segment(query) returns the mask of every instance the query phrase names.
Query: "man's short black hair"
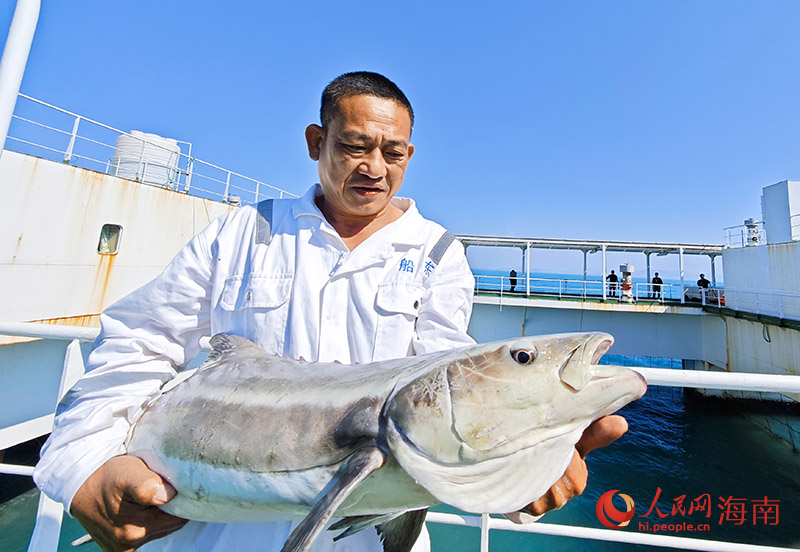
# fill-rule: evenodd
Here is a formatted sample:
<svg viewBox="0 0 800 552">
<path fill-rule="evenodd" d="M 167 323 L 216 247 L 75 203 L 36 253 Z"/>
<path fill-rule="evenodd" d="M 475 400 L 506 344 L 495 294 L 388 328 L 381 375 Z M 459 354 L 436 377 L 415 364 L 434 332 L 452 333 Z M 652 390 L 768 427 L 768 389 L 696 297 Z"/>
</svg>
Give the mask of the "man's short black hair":
<svg viewBox="0 0 800 552">
<path fill-rule="evenodd" d="M 322 127 L 325 128 L 337 114 L 339 102 L 345 98 L 360 95 L 368 95 L 391 100 L 405 107 L 409 115 L 412 129 L 414 122 L 414 114 L 410 102 L 397 85 L 382 75 L 372 72 L 360 71 L 343 74 L 332 81 L 327 85 L 322 94 L 320 114 Z"/>
</svg>

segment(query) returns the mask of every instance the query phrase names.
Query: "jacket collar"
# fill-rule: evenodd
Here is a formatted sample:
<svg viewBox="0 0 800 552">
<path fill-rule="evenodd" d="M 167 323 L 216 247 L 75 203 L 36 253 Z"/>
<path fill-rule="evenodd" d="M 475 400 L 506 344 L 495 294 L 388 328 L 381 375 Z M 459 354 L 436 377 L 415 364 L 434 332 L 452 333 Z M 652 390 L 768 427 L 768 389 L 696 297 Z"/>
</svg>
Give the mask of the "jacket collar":
<svg viewBox="0 0 800 552">
<path fill-rule="evenodd" d="M 391 200 L 392 204 L 404 211 L 403 215 L 397 220 L 378 230 L 375 234 L 384 234 L 388 243 L 398 246 L 412 246 L 425 243 L 424 219 L 420 214 L 413 199 L 396 196 Z M 323 193 L 320 184 L 315 184 L 310 187 L 302 197 L 294 201 L 292 208 L 292 214 L 296 219 L 302 216 L 310 216 L 319 219 L 322 228 L 337 235 L 334 228 L 329 224 L 314 200 Z"/>
</svg>

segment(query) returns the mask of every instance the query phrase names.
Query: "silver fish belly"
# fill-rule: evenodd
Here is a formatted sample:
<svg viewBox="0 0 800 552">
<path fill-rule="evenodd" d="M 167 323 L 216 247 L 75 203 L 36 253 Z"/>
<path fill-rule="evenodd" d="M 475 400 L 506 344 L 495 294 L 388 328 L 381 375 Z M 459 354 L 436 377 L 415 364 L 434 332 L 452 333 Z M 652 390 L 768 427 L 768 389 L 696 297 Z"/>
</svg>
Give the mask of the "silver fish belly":
<svg viewBox="0 0 800 552">
<path fill-rule="evenodd" d="M 174 486 L 179 494 L 162 509 L 175 515 L 201 521 L 258 521 L 306 516 L 283 550 L 307 550 L 332 516 L 371 516 L 378 522 L 443 501 L 467 512 L 513 513 L 539 497 L 563 474 L 582 431 L 594 420 L 618 409 L 646 392 L 645 380 L 631 369 L 596 364 L 614 341 L 608 334 L 592 333 L 528 337 L 419 356 L 360 365 L 301 362 L 269 355 L 245 338 L 221 334 L 212 338 L 213 350 L 208 361 L 178 384 L 167 384 L 161 395 L 150 403 L 133 428 L 127 444 L 128 453 L 139 457 Z M 391 549 L 405 550 L 405 542 Z"/>
</svg>

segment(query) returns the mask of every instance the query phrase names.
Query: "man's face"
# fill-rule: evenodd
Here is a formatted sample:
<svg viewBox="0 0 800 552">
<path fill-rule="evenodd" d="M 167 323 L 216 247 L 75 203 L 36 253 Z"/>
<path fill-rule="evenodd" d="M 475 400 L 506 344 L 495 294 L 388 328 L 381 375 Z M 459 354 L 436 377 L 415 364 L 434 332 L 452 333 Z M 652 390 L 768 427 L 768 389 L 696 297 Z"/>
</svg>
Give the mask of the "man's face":
<svg viewBox="0 0 800 552">
<path fill-rule="evenodd" d="M 359 95 L 342 99 L 338 106 L 338 113 L 324 130 L 316 124 L 305 129 L 310 158 L 318 162 L 319 177 L 324 196 L 324 212 L 338 218 L 357 219 L 377 217 L 385 212 L 391 199 L 400 189 L 408 162 L 415 148 L 410 144 L 411 122 L 407 110 L 400 104 L 390 100 L 367 95 Z"/>
</svg>

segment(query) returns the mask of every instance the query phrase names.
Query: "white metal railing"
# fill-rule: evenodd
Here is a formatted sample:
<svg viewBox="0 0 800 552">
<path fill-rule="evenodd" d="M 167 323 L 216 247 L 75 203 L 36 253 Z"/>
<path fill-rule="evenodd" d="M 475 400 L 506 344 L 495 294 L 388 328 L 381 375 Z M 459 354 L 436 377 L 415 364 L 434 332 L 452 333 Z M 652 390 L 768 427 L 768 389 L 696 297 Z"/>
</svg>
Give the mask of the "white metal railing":
<svg viewBox="0 0 800 552">
<path fill-rule="evenodd" d="M 431 523 L 481 527 L 481 552 L 488 552 L 490 530 L 500 530 L 544 534 L 578 538 L 716 552 L 787 552 L 794 549 L 732 543 L 653 534 L 624 532 L 577 526 L 558 525 L 539 522 L 521 525 L 488 516 L 461 515 L 431 512 L 426 519 Z M 669 369 L 632 367 L 645 377 L 649 385 L 785 393 L 800 393 L 800 376 L 690 371 Z M 40 324 L 0 322 L 0 335 L 70 340 L 75 344 L 81 341 L 92 341 L 96 336 L 99 330 L 90 328 L 44 325 Z M 29 550 L 55 550 L 58 540 L 62 513 L 59 505 L 42 495 L 36 525 Z M 32 467 L 0 464 L 0 473 L 20 475 L 31 475 Z M 65 373 L 71 366 L 74 373 L 75 359 L 70 360 L 68 347 L 64 363 Z M 73 378 L 74 374 L 69 377 L 62 376 L 62 389 Z M 204 338 L 202 345 L 207 349 L 208 343 Z M 49 543 L 46 547 L 40 543 Z"/>
<path fill-rule="evenodd" d="M 724 228 L 725 236 L 725 246 L 731 248 L 737 248 L 751 246 L 763 245 L 767 243 L 767 238 L 766 229 L 763 221 L 748 220 L 745 224 Z"/>
<path fill-rule="evenodd" d="M 737 288 L 726 288 L 725 299 L 725 306 L 734 310 L 787 319 L 800 320 L 800 294 L 775 290 L 757 290 Z"/>
<path fill-rule="evenodd" d="M 123 162 L 113 159 L 118 137 L 125 136 L 142 143 L 142 154 L 139 158 L 123 161 L 134 165 L 132 179 L 165 187 L 200 197 L 233 203 L 250 204 L 266 198 L 298 197 L 297 195 L 241 174 L 195 158 L 192 153 L 192 143 L 178 140 L 179 145 L 188 152 L 174 152 L 159 144 L 20 93 L 5 145 L 8 149 L 118 176 Z M 144 144 L 151 148 L 157 148 L 172 156 L 167 163 L 147 160 L 144 156 Z M 152 180 L 153 169 L 164 176 L 157 181 Z"/>
<path fill-rule="evenodd" d="M 695 550 L 715 552 L 796 552 L 796 549 L 735 543 L 637 532 L 625 532 L 613 530 L 537 522 L 525 524 L 517 524 L 505 519 L 494 518 L 486 514 L 482 516 L 429 512 L 426 518 L 427 522 L 470 527 L 479 527 L 481 531 L 481 552 L 489 552 L 489 530 L 498 530 L 595 540 L 651 546 L 657 546 L 687 550 Z"/>
<path fill-rule="evenodd" d="M 514 278 L 516 282 L 512 288 L 512 278 L 508 276 L 500 276 L 475 274 L 476 292 L 493 292 L 502 295 L 526 296 L 533 295 L 541 295 L 560 298 L 578 298 L 585 300 L 602 298 L 605 286 L 606 299 L 617 300 L 623 299 L 623 288 L 621 282 L 612 283 L 585 279 L 527 277 L 523 274 Z M 633 282 L 631 298 L 636 301 L 679 302 L 681 298 L 681 285 L 668 283 L 656 284 L 641 282 Z M 722 288 L 710 288 L 704 291 L 694 286 L 686 286 L 686 300 L 712 305 L 724 304 L 724 296 Z"/>
</svg>

